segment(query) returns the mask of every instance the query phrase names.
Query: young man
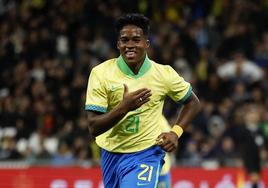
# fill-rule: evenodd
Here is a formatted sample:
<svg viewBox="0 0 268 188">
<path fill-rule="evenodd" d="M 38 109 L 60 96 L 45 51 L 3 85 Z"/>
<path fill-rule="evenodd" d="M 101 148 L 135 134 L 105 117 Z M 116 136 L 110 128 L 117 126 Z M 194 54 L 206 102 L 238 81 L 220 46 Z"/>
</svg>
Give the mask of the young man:
<svg viewBox="0 0 268 188">
<path fill-rule="evenodd" d="M 101 164 L 104 184 L 105 188 L 133 188 L 137 187 L 152 188 L 156 187 L 160 171 L 163 164 L 163 159 L 165 154 L 164 150 L 168 152 L 174 151 L 178 144 L 178 139 L 181 135 L 184 129 L 192 120 L 199 110 L 199 100 L 192 91 L 190 84 L 184 81 L 171 67 L 158 64 L 149 59 L 146 52 L 149 47 L 149 42 L 148 38 L 149 30 L 149 20 L 141 14 L 128 14 L 118 19 L 116 23 L 116 28 L 118 32 L 118 39 L 117 46 L 121 55 L 117 58 L 108 60 L 92 69 L 89 78 L 86 99 L 86 110 L 88 110 L 89 130 L 90 134 L 96 138 L 96 142 L 102 149 Z M 170 132 L 162 133 L 159 119 L 162 117 L 162 112 L 164 100 L 167 95 L 177 102 L 184 104 L 181 114 Z"/>
</svg>

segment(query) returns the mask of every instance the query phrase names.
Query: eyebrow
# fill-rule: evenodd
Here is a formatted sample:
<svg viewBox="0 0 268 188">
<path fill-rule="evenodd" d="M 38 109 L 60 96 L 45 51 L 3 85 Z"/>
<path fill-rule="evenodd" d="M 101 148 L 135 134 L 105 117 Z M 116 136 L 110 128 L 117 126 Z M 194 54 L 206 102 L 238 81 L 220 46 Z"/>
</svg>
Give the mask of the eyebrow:
<svg viewBox="0 0 268 188">
<path fill-rule="evenodd" d="M 118 37 L 121 39 L 122 38 L 140 38 L 144 37 L 140 35 L 138 36 L 122 36 Z"/>
<path fill-rule="evenodd" d="M 144 38 L 145 36 L 141 34 L 137 34 L 129 36 L 126 34 L 121 34 L 120 36 L 119 34 L 119 39 L 130 38 L 135 39 L 140 38 Z"/>
</svg>

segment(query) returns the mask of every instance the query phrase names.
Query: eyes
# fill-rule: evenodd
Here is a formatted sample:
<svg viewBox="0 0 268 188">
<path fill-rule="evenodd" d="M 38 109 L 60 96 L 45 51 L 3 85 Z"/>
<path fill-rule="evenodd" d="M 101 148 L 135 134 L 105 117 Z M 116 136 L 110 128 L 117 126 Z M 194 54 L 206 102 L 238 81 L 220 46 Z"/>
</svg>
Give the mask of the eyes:
<svg viewBox="0 0 268 188">
<path fill-rule="evenodd" d="M 140 37 L 126 38 L 128 37 L 120 37 L 119 41 L 122 43 L 125 43 L 133 41 L 133 42 L 138 43 L 142 41 L 142 38 Z"/>
</svg>

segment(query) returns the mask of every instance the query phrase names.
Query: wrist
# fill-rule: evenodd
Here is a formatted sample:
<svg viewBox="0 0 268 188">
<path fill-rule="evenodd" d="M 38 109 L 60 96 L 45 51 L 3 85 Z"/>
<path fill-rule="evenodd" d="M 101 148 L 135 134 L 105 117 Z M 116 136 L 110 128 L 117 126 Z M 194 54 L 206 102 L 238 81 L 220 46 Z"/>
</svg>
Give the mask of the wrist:
<svg viewBox="0 0 268 188">
<path fill-rule="evenodd" d="M 121 115 L 126 115 L 128 113 L 128 109 L 124 106 L 125 105 L 119 104 L 116 109 L 117 109 L 118 113 Z"/>
<path fill-rule="evenodd" d="M 179 139 L 183 133 L 183 130 L 181 126 L 175 124 L 171 129 L 171 132 L 175 133 L 178 137 Z"/>
</svg>

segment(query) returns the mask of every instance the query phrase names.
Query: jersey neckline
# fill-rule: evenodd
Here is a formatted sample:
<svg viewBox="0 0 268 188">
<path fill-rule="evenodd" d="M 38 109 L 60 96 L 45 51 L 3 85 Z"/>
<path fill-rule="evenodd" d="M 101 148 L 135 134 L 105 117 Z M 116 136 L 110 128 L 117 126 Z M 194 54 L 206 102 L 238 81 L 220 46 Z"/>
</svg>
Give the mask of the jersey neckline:
<svg viewBox="0 0 268 188">
<path fill-rule="evenodd" d="M 122 72 L 128 76 L 129 76 L 133 78 L 138 78 L 142 76 L 150 69 L 151 65 L 150 59 L 148 57 L 146 53 L 145 59 L 138 73 L 139 74 L 134 74 L 133 71 L 132 71 L 124 60 L 122 56 L 120 55 L 117 59 L 117 64 L 119 68 Z"/>
</svg>

